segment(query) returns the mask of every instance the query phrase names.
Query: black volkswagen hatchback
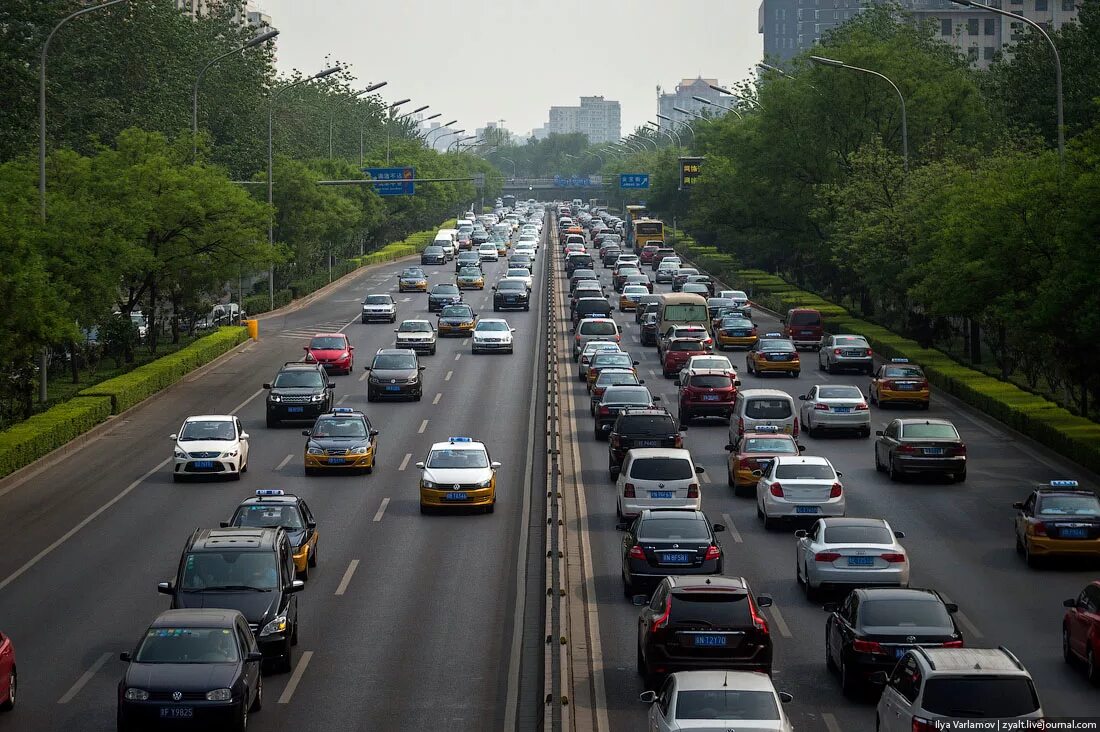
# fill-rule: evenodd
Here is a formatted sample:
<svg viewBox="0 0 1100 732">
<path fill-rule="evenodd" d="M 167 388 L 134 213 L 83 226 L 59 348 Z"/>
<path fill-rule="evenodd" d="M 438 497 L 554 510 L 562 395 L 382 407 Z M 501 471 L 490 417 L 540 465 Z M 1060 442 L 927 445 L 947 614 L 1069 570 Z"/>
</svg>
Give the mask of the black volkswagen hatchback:
<svg viewBox="0 0 1100 732">
<path fill-rule="evenodd" d="M 364 368 L 370 373 L 367 388 L 367 401 L 371 402 L 384 398 L 412 399 L 419 402 L 422 395 L 422 384 L 420 372 L 424 367 L 420 366 L 416 352 L 410 349 L 379 349 L 370 366 Z"/>
</svg>

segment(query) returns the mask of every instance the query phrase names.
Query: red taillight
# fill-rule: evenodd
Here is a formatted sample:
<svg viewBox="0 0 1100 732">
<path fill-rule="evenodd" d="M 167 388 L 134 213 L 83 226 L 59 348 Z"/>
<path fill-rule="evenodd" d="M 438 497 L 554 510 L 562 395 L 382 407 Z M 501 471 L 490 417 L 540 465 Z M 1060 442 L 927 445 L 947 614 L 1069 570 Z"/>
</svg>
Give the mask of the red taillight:
<svg viewBox="0 0 1100 732">
<path fill-rule="evenodd" d="M 637 559 L 644 560 L 646 559 L 643 549 L 640 545 L 635 545 L 630 548 L 629 553 L 629 558 L 633 559 Z"/>
<path fill-rule="evenodd" d="M 578 334 L 576 335 L 575 336 L 575 340 L 576 342 L 580 342 L 581 338 L 582 337 Z"/>
<path fill-rule="evenodd" d="M 895 452 L 903 454 L 915 454 L 916 448 L 911 445 L 902 444 L 895 447 Z"/>
<path fill-rule="evenodd" d="M 838 553 L 834 552 L 820 552 L 815 554 L 814 558 L 815 562 L 832 562 L 837 560 L 842 556 Z"/>
<path fill-rule="evenodd" d="M 867 411 L 869 408 L 867 404 L 861 402 L 855 406 L 855 410 L 858 411 Z"/>
<path fill-rule="evenodd" d="M 671 593 L 666 599 L 666 603 L 664 611 L 661 615 L 654 618 L 651 627 L 651 631 L 656 631 L 666 626 L 671 612 Z"/>
<path fill-rule="evenodd" d="M 1038 536 L 1047 536 L 1047 528 L 1044 522 L 1040 521 L 1033 523 L 1031 529 L 1032 529 L 1031 533 Z"/>
<path fill-rule="evenodd" d="M 866 353 L 865 355 L 869 357 L 872 356 L 873 356 L 873 350 L 871 349 L 866 349 Z"/>
<path fill-rule="evenodd" d="M 632 498 L 636 497 L 634 484 L 628 482 L 624 484 L 624 497 Z"/>
<path fill-rule="evenodd" d="M 882 559 L 889 563 L 904 563 L 906 560 L 905 554 L 891 553 L 881 554 Z"/>
<path fill-rule="evenodd" d="M 930 386 L 928 381 L 926 380 L 921 383 L 921 389 L 924 390 L 928 390 Z"/>
<path fill-rule="evenodd" d="M 688 486 L 687 498 L 699 498 L 699 486 L 697 483 L 693 483 Z"/>
<path fill-rule="evenodd" d="M 748 469 L 754 466 L 755 462 L 756 461 L 752 458 L 743 457 L 738 460 L 738 464 L 739 468 L 744 469 Z"/>
<path fill-rule="evenodd" d="M 601 405 L 599 409 L 599 414 L 605 416 L 610 414 L 610 408 L 606 406 Z"/>
<path fill-rule="evenodd" d="M 705 560 L 716 560 L 720 557 L 720 552 L 719 548 L 715 545 L 710 545 L 707 549 L 705 557 Z"/>
<path fill-rule="evenodd" d="M 683 440 L 681 434 L 676 434 L 673 439 L 674 447 L 679 448 L 683 448 Z"/>
<path fill-rule="evenodd" d="M 961 638 L 957 640 L 947 641 L 943 643 L 943 647 L 948 648 L 960 648 L 964 646 L 964 642 Z"/>
<path fill-rule="evenodd" d="M 799 436 L 800 428 L 799 418 L 797 416 L 794 418 L 792 435 L 797 438 Z"/>
<path fill-rule="evenodd" d="M 738 434 L 744 434 L 745 430 L 745 426 L 744 419 L 739 417 L 738 424 Z"/>
<path fill-rule="evenodd" d="M 960 445 L 948 449 L 948 454 L 952 456 L 966 456 L 967 452 L 965 445 Z"/>
<path fill-rule="evenodd" d="M 839 498 L 842 494 L 842 487 L 840 483 L 834 482 L 831 487 L 830 494 L 830 498 Z"/>
<path fill-rule="evenodd" d="M 783 497 L 784 495 L 783 489 L 780 482 L 773 482 L 769 488 L 770 494 L 776 497 Z"/>
<path fill-rule="evenodd" d="M 853 641 L 852 650 L 858 653 L 867 653 L 872 654 L 885 655 L 885 652 L 880 643 L 872 641 L 867 641 L 857 639 Z"/>
<path fill-rule="evenodd" d="M 759 614 L 756 604 L 750 597 L 750 609 L 754 626 L 763 633 L 767 634 L 769 631 L 766 620 Z"/>
<path fill-rule="evenodd" d="M 837 348 L 834 348 L 833 353 L 834 351 L 834 355 L 840 355 L 841 353 L 841 349 Z"/>
<path fill-rule="evenodd" d="M 886 380 L 881 383 L 881 388 L 884 388 L 888 390 L 894 390 L 896 387 L 896 383 L 890 380 Z"/>
<path fill-rule="evenodd" d="M 911 732 L 935 732 L 939 729 L 933 721 L 918 717 L 913 717 L 912 721 Z"/>
<path fill-rule="evenodd" d="M 814 408 L 815 410 L 824 411 L 829 411 L 829 405 L 824 403 L 815 403 Z"/>
</svg>

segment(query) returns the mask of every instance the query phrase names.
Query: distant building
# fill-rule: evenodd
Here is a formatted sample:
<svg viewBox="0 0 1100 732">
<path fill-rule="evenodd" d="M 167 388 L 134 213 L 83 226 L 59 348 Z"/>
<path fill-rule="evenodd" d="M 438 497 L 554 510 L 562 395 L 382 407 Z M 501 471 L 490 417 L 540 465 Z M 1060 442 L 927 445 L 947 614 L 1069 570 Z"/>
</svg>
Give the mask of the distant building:
<svg viewBox="0 0 1100 732">
<path fill-rule="evenodd" d="M 512 142 L 515 136 L 508 130 L 500 125 L 498 121 L 491 121 L 486 123 L 485 127 L 477 128 L 474 133 L 478 139 L 485 139 L 487 134 L 491 136 L 494 142 L 505 144 Z"/>
<path fill-rule="evenodd" d="M 551 134 L 563 134 L 580 133 L 585 134 L 592 145 L 618 140 L 621 135 L 621 109 L 619 101 L 607 100 L 601 96 L 580 97 L 580 106 L 554 106 L 550 108 L 548 123 L 540 130 L 535 130 L 534 134 L 537 138 Z"/>
<path fill-rule="evenodd" d="M 659 85 L 657 89 L 659 114 L 678 122 L 693 119 L 692 115 L 676 111 L 676 107 L 699 115 L 708 116 L 720 116 L 724 111 L 716 106 L 697 101 L 692 97 L 700 97 L 723 107 L 733 106 L 735 100 L 711 88 L 711 85 L 719 86 L 717 79 L 709 79 L 698 77 L 694 79 L 685 78 L 681 80 L 673 93 L 665 93 Z M 669 123 L 665 119 L 657 118 L 662 127 L 667 127 Z"/>
<path fill-rule="evenodd" d="M 234 12 L 234 20 L 242 24 L 247 24 L 256 28 L 274 28 L 271 16 L 255 7 L 252 2 L 248 0 L 237 8 Z M 230 4 L 229 0 L 174 0 L 176 7 L 194 19 L 208 15 L 219 8 Z"/>
</svg>

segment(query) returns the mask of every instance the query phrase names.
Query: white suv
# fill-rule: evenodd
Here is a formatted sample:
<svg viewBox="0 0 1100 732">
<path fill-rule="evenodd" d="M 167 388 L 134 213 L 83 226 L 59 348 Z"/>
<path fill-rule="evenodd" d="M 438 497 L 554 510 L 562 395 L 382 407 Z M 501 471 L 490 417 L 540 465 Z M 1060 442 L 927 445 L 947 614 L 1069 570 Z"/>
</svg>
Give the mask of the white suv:
<svg viewBox="0 0 1100 732">
<path fill-rule="evenodd" d="M 889 674 L 881 671 L 871 675 L 871 681 L 886 685 L 878 702 L 876 730 L 880 732 L 930 732 L 949 727 L 942 726 L 944 720 L 980 719 L 984 723 L 1025 719 L 1039 719 L 1044 715 L 1031 675 L 1008 649 L 950 648 L 915 648 L 908 650 Z"/>
<path fill-rule="evenodd" d="M 705 471 L 701 466 L 695 466 L 690 451 L 680 448 L 636 448 L 628 451 L 617 479 L 617 514 L 620 519 L 637 517 L 645 509 L 684 509 L 701 510 L 699 475 Z"/>
</svg>

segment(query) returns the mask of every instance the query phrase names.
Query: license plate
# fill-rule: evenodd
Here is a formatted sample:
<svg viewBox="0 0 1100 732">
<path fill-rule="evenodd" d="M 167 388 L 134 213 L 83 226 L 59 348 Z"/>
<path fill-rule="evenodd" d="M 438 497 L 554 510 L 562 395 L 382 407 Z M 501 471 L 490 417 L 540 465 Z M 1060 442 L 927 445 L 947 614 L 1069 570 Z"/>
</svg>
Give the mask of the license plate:
<svg viewBox="0 0 1100 732">
<path fill-rule="evenodd" d="M 859 357 L 863 355 L 863 353 L 858 351 L 845 351 L 842 355 L 846 357 Z"/>
<path fill-rule="evenodd" d="M 468 494 L 465 492 L 448 492 L 445 496 L 445 500 L 455 500 L 455 501 L 468 499 Z"/>
<path fill-rule="evenodd" d="M 400 387 L 396 385 L 387 385 L 386 387 L 386 391 L 391 392 L 396 392 L 400 391 Z"/>
<path fill-rule="evenodd" d="M 853 410 L 849 407 L 835 407 L 834 410 L 837 413 L 842 414 L 846 414 L 851 412 Z"/>
<path fill-rule="evenodd" d="M 659 447 L 659 440 L 638 440 L 634 442 L 634 446 L 643 448 L 650 447 Z"/>
<path fill-rule="evenodd" d="M 327 462 L 331 465 L 344 464 L 346 463 L 346 459 L 343 457 L 329 457 Z"/>
<path fill-rule="evenodd" d="M 674 496 L 672 491 L 650 491 L 650 498 L 655 499 L 670 499 Z"/>
<path fill-rule="evenodd" d="M 664 553 L 662 557 L 663 562 L 668 563 L 682 564 L 690 562 L 690 555 L 687 553 Z"/>
<path fill-rule="evenodd" d="M 908 383 L 900 383 L 896 385 L 897 390 L 903 390 L 907 391 L 916 389 L 916 384 Z"/>
<path fill-rule="evenodd" d="M 1063 528 L 1060 532 L 1061 538 L 1078 539 L 1087 537 L 1087 530 L 1083 528 Z"/>
<path fill-rule="evenodd" d="M 873 566 L 874 559 L 873 557 L 859 556 L 848 557 L 848 566 Z"/>
<path fill-rule="evenodd" d="M 160 718 L 175 719 L 192 718 L 194 709 L 191 707 L 169 707 L 160 709 Z"/>
<path fill-rule="evenodd" d="M 813 331 L 809 331 L 803 330 L 802 332 L 801 330 L 801 335 L 807 335 L 811 336 L 814 335 Z"/>
<path fill-rule="evenodd" d="M 944 448 L 923 448 L 923 454 L 928 455 L 938 456 L 944 454 Z"/>
<path fill-rule="evenodd" d="M 304 407 L 288 407 L 287 409 L 288 413 L 300 413 L 304 412 Z"/>
<path fill-rule="evenodd" d="M 704 401 L 718 401 L 719 399 L 719 395 L 704 395 L 703 398 Z"/>
<path fill-rule="evenodd" d="M 209 469 L 214 467 L 214 462 L 209 460 L 203 460 L 199 461 L 195 461 L 194 466 L 201 469 Z"/>
<path fill-rule="evenodd" d="M 907 652 L 908 648 L 902 647 L 898 647 L 894 649 L 896 659 L 899 659 Z"/>
<path fill-rule="evenodd" d="M 694 646 L 711 647 L 721 647 L 727 645 L 727 637 L 720 635 L 696 635 L 694 638 Z"/>
<path fill-rule="evenodd" d="M 818 507 L 814 506 L 796 506 L 796 514 L 816 514 L 818 511 Z"/>
</svg>

